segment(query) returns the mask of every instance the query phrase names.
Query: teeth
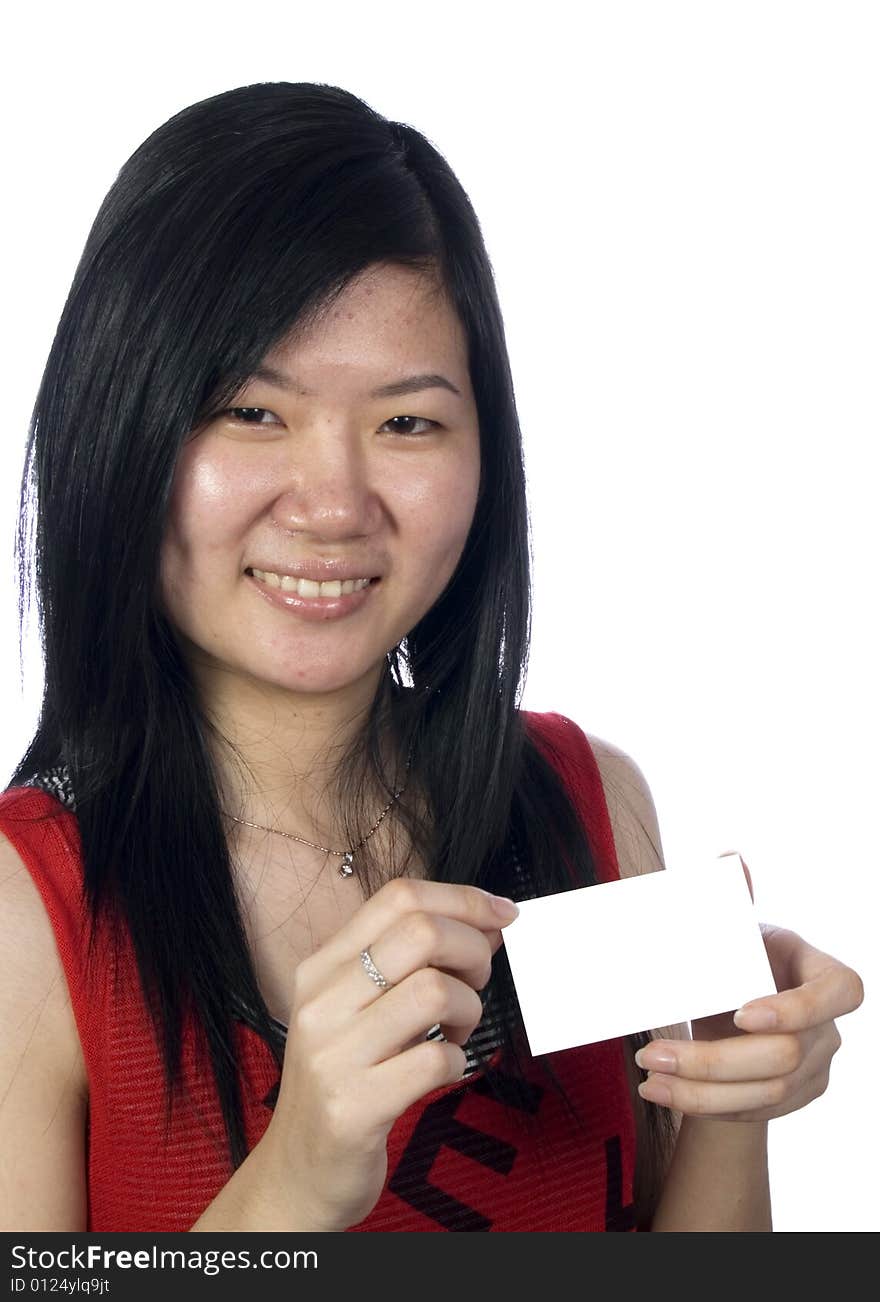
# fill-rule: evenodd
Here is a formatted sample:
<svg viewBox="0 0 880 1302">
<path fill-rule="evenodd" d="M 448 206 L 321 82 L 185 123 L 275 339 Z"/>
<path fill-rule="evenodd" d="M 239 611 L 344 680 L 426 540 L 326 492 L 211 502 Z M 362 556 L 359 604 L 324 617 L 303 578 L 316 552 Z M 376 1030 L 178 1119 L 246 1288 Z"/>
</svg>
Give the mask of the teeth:
<svg viewBox="0 0 880 1302">
<path fill-rule="evenodd" d="M 366 578 L 317 582 L 305 579 L 297 579 L 289 576 L 253 569 L 252 572 L 254 576 L 268 585 L 306 598 L 325 597 L 337 597 L 361 590 L 370 584 L 370 579 Z"/>
</svg>

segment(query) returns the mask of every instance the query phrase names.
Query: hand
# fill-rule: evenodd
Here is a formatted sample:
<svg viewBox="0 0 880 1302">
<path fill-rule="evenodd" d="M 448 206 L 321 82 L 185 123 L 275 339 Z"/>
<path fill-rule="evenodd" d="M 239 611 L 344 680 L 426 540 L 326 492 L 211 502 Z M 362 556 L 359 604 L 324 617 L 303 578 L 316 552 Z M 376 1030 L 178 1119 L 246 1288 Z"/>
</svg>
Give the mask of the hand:
<svg viewBox="0 0 880 1302">
<path fill-rule="evenodd" d="M 365 1218 L 377 1202 L 387 1175 L 387 1134 L 398 1117 L 426 1093 L 462 1078 L 467 1061 L 462 1047 L 481 1019 L 483 1008 L 478 992 L 489 982 L 493 955 L 502 942 L 501 929 L 517 915 L 513 907 L 499 914 L 494 897 L 472 886 L 397 878 L 387 883 L 322 947 L 300 963 L 294 971 L 291 1011 L 279 1093 L 273 1116 L 260 1143 L 269 1145 L 274 1196 L 307 1211 L 311 1229 L 343 1230 Z M 359 955 L 365 948 L 390 986 L 382 989 L 366 974 Z M 425 1040 L 427 1030 L 438 1022 L 448 1042 Z"/>
<path fill-rule="evenodd" d="M 761 930 L 778 993 L 743 1006 L 742 1010 L 694 1020 L 691 1041 L 655 1041 L 637 1054 L 636 1062 L 645 1068 L 658 1067 L 638 1089 L 642 1097 L 694 1116 L 733 1121 L 765 1121 L 798 1110 L 824 1093 L 828 1085 L 831 1060 L 842 1043 L 834 1019 L 859 1008 L 864 996 L 863 983 L 855 971 L 815 948 L 792 931 L 762 923 Z M 656 1058 L 660 1052 L 672 1056 L 673 1065 L 661 1065 Z M 754 899 L 750 876 L 744 863 L 749 888 Z M 773 1016 L 772 1026 L 763 1019 Z"/>
</svg>

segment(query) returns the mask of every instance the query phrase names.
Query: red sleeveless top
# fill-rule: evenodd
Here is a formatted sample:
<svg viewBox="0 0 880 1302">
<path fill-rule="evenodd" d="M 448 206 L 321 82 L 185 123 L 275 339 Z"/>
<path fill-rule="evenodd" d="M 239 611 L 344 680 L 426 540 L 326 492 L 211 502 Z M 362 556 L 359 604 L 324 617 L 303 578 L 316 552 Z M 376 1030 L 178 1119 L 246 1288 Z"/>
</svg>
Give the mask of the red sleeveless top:
<svg viewBox="0 0 880 1302">
<path fill-rule="evenodd" d="M 490 1092 L 480 1071 L 426 1094 L 398 1118 L 388 1136 L 388 1180 L 374 1209 L 353 1231 L 632 1231 L 635 1130 L 621 1039 L 546 1055 L 583 1123 L 578 1126 L 536 1060 L 528 1062 L 526 1093 L 505 1095 L 499 1048 L 491 1060 L 502 1089 Z M 196 1065 L 193 1027 L 186 1023 L 182 1054 L 186 1099 L 174 1107 L 170 1134 L 164 1129 L 162 1064 L 142 997 L 131 943 L 125 944 L 115 983 L 109 962 L 96 966 L 96 980 L 87 984 L 83 961 L 85 927 L 80 906 L 82 872 L 76 815 L 50 793 L 37 785 L 11 788 L 0 795 L 0 827 L 33 876 L 51 921 L 70 992 L 89 1082 L 87 1231 L 92 1232 L 173 1232 L 189 1230 L 230 1177 L 223 1124 L 213 1079 Z M 563 777 L 586 829 L 600 881 L 616 880 L 619 872 L 603 788 L 593 752 L 582 730 L 561 714 L 523 712 L 530 733 Z M 266 1131 L 280 1076 L 269 1046 L 244 1021 L 235 1024 L 248 1148 L 252 1148 Z"/>
</svg>

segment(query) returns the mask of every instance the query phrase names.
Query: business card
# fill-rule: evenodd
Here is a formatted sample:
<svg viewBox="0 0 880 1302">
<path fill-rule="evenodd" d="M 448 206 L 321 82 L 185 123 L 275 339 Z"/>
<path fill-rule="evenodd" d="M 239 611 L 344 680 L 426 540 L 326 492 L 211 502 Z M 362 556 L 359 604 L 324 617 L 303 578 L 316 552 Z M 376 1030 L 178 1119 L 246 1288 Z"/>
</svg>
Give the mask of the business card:
<svg viewBox="0 0 880 1302">
<path fill-rule="evenodd" d="M 747 1001 L 776 993 L 776 986 L 739 855 L 733 853 L 695 867 L 680 867 L 519 902 L 520 915 L 502 931 L 532 1056 L 539 1055 L 734 1010 Z"/>
</svg>

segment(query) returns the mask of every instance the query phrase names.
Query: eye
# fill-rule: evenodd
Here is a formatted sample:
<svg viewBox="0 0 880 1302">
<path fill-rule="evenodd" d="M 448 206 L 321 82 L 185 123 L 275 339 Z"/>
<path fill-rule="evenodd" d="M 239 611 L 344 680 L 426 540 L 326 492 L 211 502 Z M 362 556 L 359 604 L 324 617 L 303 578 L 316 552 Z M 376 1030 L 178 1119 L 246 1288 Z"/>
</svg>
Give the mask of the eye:
<svg viewBox="0 0 880 1302">
<path fill-rule="evenodd" d="M 275 414 L 267 411 L 269 410 L 255 407 L 235 407 L 228 409 L 226 414 L 230 415 L 235 420 L 247 424 L 263 424 L 268 423 L 258 418 L 262 415 L 268 414 L 271 415 Z M 250 419 L 255 416 L 259 419 Z"/>
<path fill-rule="evenodd" d="M 417 430 L 401 428 L 398 422 L 420 422 L 424 425 L 430 428 L 439 428 L 439 423 L 425 418 L 401 415 L 389 419 L 382 428 L 392 425 L 398 425 L 392 432 L 408 435 L 422 434 L 428 432 L 428 429 Z"/>
<path fill-rule="evenodd" d="M 389 419 L 381 428 L 392 427 L 391 432 L 409 436 L 417 436 L 428 432 L 434 428 L 439 428 L 439 422 L 420 417 L 401 415 Z M 281 422 L 264 420 L 265 415 L 274 416 L 271 411 L 257 407 L 234 407 L 226 410 L 225 414 L 238 423 L 249 425 L 263 425 Z M 425 428 L 417 429 L 404 427 L 419 423 Z"/>
</svg>

